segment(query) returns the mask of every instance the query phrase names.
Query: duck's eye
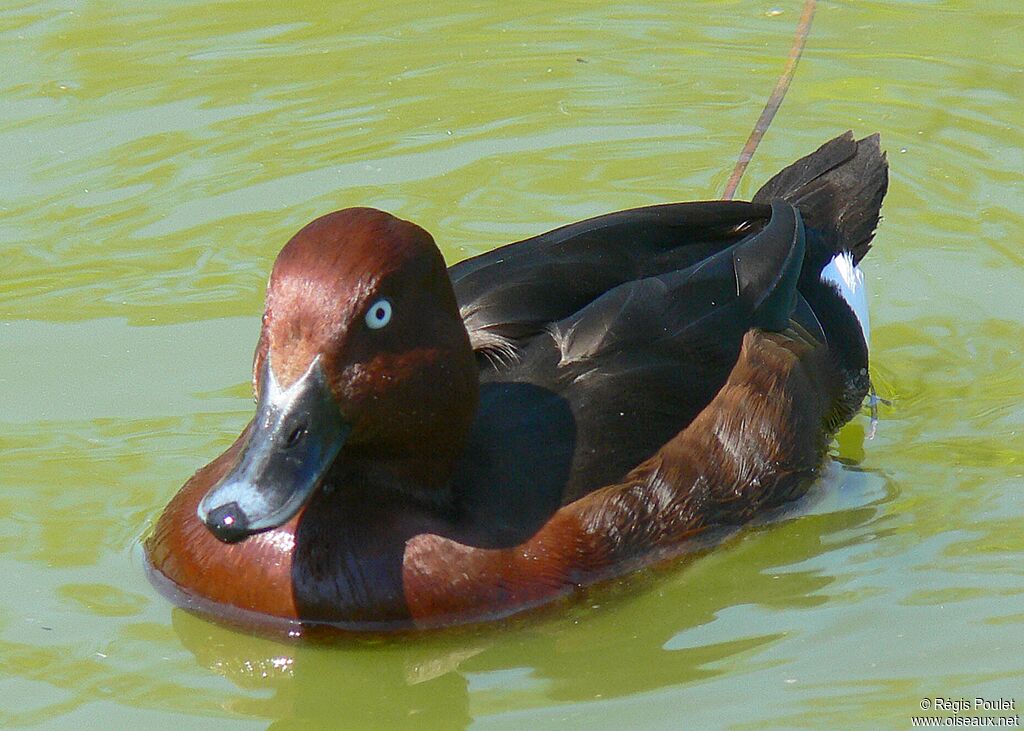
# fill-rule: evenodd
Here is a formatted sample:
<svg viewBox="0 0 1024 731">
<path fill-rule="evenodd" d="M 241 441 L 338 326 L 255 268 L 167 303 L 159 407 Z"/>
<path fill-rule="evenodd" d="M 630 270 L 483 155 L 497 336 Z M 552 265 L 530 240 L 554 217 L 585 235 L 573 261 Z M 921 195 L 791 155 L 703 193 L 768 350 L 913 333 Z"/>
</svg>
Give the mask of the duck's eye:
<svg viewBox="0 0 1024 731">
<path fill-rule="evenodd" d="M 368 310 L 365 317 L 366 325 L 371 329 L 379 329 L 384 327 L 390 322 L 392 315 L 392 305 L 388 299 L 382 298 L 373 303 Z"/>
</svg>

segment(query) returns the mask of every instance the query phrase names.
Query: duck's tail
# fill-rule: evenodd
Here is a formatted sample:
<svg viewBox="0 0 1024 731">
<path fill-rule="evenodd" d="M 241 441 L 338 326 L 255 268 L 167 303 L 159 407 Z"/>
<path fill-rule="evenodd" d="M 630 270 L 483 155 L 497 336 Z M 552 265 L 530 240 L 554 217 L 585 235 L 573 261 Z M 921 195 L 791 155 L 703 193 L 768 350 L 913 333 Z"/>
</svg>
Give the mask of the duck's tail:
<svg viewBox="0 0 1024 731">
<path fill-rule="evenodd" d="M 887 189 L 887 161 L 876 134 L 858 141 L 850 131 L 824 144 L 816 151 L 785 168 L 766 183 L 754 196 L 753 202 L 766 203 L 780 199 L 787 201 L 799 210 L 807 232 L 807 246 L 800 287 L 805 296 L 821 281 L 831 285 L 854 313 L 868 345 L 870 332 L 864 276 L 858 265 L 869 249 L 880 217 L 880 206 Z"/>
<path fill-rule="evenodd" d="M 779 199 L 789 202 L 799 210 L 806 226 L 821 233 L 824 239 L 823 243 L 831 248 L 830 257 L 848 252 L 856 266 L 867 252 L 879 220 L 881 203 L 887 189 L 888 177 L 885 153 L 881 150 L 878 133 L 857 141 L 849 131 L 822 145 L 819 149 L 788 166 L 763 185 L 753 198 L 754 203 L 767 203 Z"/>
<path fill-rule="evenodd" d="M 870 329 L 864 276 L 858 265 L 869 250 L 880 216 L 880 208 L 888 183 L 887 162 L 876 134 L 858 141 L 848 132 L 824 144 L 816 151 L 785 168 L 765 184 L 752 199 L 763 204 L 782 198 L 799 210 L 804 223 L 807 243 L 798 289 L 810 305 L 820 324 L 839 367 L 845 373 L 846 391 L 836 414 L 841 423 L 853 415 L 870 386 L 867 372 Z"/>
</svg>

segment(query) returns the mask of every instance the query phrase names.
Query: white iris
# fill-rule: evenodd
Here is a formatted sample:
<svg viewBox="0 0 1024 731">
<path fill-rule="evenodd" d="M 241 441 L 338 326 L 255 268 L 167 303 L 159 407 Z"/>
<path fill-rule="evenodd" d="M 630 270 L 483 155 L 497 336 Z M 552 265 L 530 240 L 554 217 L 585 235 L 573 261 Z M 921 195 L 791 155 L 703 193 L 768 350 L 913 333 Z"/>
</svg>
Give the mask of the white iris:
<svg viewBox="0 0 1024 731">
<path fill-rule="evenodd" d="M 371 329 L 379 329 L 384 327 L 390 322 L 392 315 L 392 305 L 388 299 L 382 298 L 373 303 L 368 310 L 365 317 L 366 325 Z"/>
</svg>

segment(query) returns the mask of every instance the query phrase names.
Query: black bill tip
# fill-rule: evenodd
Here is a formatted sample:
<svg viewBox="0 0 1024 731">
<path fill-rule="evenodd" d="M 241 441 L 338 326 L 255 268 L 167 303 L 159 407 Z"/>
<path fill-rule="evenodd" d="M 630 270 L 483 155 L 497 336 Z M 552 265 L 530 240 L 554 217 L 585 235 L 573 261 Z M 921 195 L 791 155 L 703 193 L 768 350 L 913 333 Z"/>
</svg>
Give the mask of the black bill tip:
<svg viewBox="0 0 1024 731">
<path fill-rule="evenodd" d="M 249 529 L 249 520 L 243 511 L 236 502 L 230 502 L 212 509 L 207 515 L 204 521 L 207 527 L 214 535 L 218 539 L 226 543 L 233 543 L 241 540 L 253 532 Z"/>
</svg>

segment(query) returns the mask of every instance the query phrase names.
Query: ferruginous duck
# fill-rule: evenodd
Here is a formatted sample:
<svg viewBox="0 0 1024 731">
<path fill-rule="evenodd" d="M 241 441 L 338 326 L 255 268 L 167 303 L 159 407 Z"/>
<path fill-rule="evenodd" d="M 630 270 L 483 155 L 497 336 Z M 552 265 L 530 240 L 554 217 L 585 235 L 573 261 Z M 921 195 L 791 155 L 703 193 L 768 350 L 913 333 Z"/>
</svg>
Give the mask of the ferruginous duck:
<svg viewBox="0 0 1024 731">
<path fill-rule="evenodd" d="M 740 525 L 760 512 L 802 496 L 822 468 L 833 433 L 858 412 L 869 389 L 867 300 L 858 263 L 870 247 L 887 183 L 887 166 L 876 135 L 856 142 L 849 132 L 776 174 L 749 202 L 676 203 L 617 212 L 569 225 L 447 267 L 428 232 L 379 210 L 350 207 L 309 223 L 286 244 L 273 266 L 253 369 L 257 413 L 233 445 L 189 480 L 168 505 L 144 546 L 155 582 L 192 610 L 226 622 L 287 627 L 294 633 L 315 625 L 379 631 L 477 622 L 507 616 L 681 553 L 691 539 L 715 527 Z"/>
</svg>

